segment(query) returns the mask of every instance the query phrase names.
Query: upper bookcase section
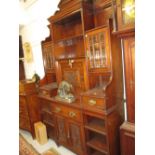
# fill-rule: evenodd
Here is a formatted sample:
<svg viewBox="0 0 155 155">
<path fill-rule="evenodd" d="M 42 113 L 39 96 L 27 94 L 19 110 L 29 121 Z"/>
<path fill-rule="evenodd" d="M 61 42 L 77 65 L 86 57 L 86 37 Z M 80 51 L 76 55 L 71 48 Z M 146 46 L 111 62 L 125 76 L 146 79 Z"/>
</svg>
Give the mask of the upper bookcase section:
<svg viewBox="0 0 155 155">
<path fill-rule="evenodd" d="M 55 14 L 48 19 L 52 26 L 53 36 L 54 41 L 58 41 L 59 39 L 63 39 L 84 33 L 84 30 L 86 30 L 90 29 L 94 27 L 94 23 L 92 22 L 93 16 L 93 1 L 91 0 L 61 0 L 58 6 L 59 8 L 59 10 L 55 12 Z M 62 35 L 60 35 L 60 31 L 58 34 L 59 29 L 61 32 L 61 29 L 63 29 L 63 33 L 67 33 Z M 70 31 L 75 31 L 73 32 L 68 32 Z M 65 29 L 67 26 L 67 30 Z M 72 34 L 67 34 L 70 33 Z M 65 35 L 67 36 L 62 36 Z"/>
<path fill-rule="evenodd" d="M 66 16 L 60 20 L 57 21 L 52 24 L 53 39 L 55 43 L 59 41 L 66 40 L 73 37 L 78 36 L 83 34 L 82 23 L 81 15 L 81 11 L 76 11 L 78 12 L 75 12 L 67 16 Z"/>
</svg>

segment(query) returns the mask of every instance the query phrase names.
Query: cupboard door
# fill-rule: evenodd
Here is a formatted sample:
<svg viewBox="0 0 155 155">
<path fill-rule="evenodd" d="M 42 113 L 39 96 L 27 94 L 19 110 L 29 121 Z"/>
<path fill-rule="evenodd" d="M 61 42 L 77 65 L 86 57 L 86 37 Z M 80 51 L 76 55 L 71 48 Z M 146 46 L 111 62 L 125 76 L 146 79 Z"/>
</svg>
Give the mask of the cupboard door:
<svg viewBox="0 0 155 155">
<path fill-rule="evenodd" d="M 79 155 L 83 155 L 83 138 L 84 136 L 83 131 L 80 124 L 73 122 L 69 121 L 68 123 L 68 127 L 70 139 L 70 143 L 71 147 L 73 150 L 75 152 Z"/>
<path fill-rule="evenodd" d="M 107 28 L 101 28 L 103 29 L 99 29 L 92 31 L 88 32 L 86 35 L 86 46 L 88 62 L 89 67 L 89 71 L 102 70 L 106 71 L 109 70 L 110 66 L 110 46 L 109 33 L 108 35 L 109 29 Z"/>
<path fill-rule="evenodd" d="M 123 40 L 124 45 L 124 49 L 125 65 L 125 72 L 126 90 L 127 106 L 127 120 L 130 122 L 134 123 L 135 121 L 135 39 L 132 37 L 128 38 Z"/>
<path fill-rule="evenodd" d="M 57 133 L 58 141 L 61 145 L 68 146 L 68 142 L 69 134 L 67 128 L 67 126 L 65 118 L 64 118 L 60 116 L 56 116 L 57 129 Z"/>
</svg>

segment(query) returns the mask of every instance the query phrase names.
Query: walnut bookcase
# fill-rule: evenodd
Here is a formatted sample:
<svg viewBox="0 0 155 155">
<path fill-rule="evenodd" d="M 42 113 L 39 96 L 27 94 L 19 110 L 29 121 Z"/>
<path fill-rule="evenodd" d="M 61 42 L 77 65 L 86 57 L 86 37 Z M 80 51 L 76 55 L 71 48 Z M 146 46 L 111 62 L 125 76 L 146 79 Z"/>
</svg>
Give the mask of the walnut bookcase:
<svg viewBox="0 0 155 155">
<path fill-rule="evenodd" d="M 50 128 L 48 133 L 53 132 L 56 136 L 52 138 L 60 145 L 63 145 L 79 155 L 120 155 L 119 134 L 119 128 L 123 120 L 123 90 L 122 69 L 122 65 L 121 42 L 119 38 L 112 34 L 114 28 L 113 25 L 113 19 L 112 12 L 113 14 L 112 1 L 110 0 L 61 0 L 58 6 L 59 10 L 49 18 L 53 50 L 53 55 L 55 59 L 55 64 L 56 80 L 58 84 L 64 80 L 72 84 L 74 89 L 73 93 L 76 98 L 75 102 L 68 104 L 62 101 L 58 101 L 53 97 L 39 96 L 41 105 L 43 105 L 47 102 L 50 106 L 45 111 L 42 106 L 41 107 L 41 111 L 46 115 L 41 118 Z M 55 119 L 54 123 L 51 117 Z"/>
</svg>

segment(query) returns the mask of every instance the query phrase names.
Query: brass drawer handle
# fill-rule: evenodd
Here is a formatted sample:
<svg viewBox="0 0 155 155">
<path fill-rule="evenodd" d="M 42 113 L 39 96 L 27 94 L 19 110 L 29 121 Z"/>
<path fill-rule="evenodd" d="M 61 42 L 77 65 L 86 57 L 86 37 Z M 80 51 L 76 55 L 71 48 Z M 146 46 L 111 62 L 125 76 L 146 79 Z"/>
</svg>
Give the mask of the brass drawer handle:
<svg viewBox="0 0 155 155">
<path fill-rule="evenodd" d="M 44 89 L 42 92 L 43 95 L 47 95 L 47 93 Z"/>
<path fill-rule="evenodd" d="M 58 107 L 56 107 L 55 110 L 56 113 L 58 113 L 62 110 Z"/>
<path fill-rule="evenodd" d="M 91 99 L 91 101 L 90 99 L 88 103 L 91 107 L 92 106 L 96 105 L 96 101 Z"/>
<path fill-rule="evenodd" d="M 76 113 L 74 112 L 69 112 L 69 116 L 72 118 L 76 116 Z"/>
</svg>

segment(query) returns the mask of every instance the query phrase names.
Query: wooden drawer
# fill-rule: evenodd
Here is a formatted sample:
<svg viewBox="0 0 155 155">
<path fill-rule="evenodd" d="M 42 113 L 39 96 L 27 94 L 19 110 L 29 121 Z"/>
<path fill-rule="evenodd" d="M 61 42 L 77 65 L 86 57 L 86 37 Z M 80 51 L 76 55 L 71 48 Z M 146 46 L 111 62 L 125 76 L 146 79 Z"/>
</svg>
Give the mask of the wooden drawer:
<svg viewBox="0 0 155 155">
<path fill-rule="evenodd" d="M 57 94 L 57 87 L 58 89 L 57 83 L 53 83 L 55 82 L 48 84 L 43 86 L 39 88 L 39 94 L 44 96 L 51 97 L 58 95 Z"/>
<path fill-rule="evenodd" d="M 57 105 L 53 104 L 52 107 L 52 112 L 57 113 L 55 114 L 59 114 L 70 119 L 72 119 L 79 122 L 82 122 L 82 115 L 81 111 L 77 109 L 64 106 L 60 105 Z"/>
<path fill-rule="evenodd" d="M 87 96 L 83 96 L 82 99 L 82 103 L 84 108 L 89 109 L 95 110 L 96 109 L 104 110 L 106 108 L 105 103 L 105 99 L 101 98 L 96 98 Z"/>
<path fill-rule="evenodd" d="M 21 129 L 25 129 L 26 130 L 31 131 L 30 123 L 29 118 L 19 117 L 19 126 Z"/>
</svg>

